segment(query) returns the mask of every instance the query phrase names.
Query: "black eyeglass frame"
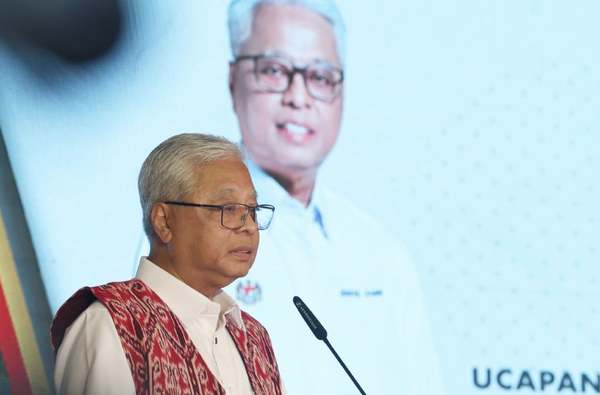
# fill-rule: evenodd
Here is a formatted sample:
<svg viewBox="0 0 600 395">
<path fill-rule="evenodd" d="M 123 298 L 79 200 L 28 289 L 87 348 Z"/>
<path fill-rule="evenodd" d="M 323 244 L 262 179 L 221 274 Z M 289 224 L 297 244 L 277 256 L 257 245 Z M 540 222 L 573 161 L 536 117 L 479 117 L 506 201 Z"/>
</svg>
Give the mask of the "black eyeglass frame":
<svg viewBox="0 0 600 395">
<path fill-rule="evenodd" d="M 261 204 L 253 206 L 241 203 L 233 203 L 221 205 L 202 204 L 180 201 L 164 201 L 163 203 L 167 204 L 191 207 L 209 208 L 214 209 L 219 209 L 221 214 L 221 226 L 227 229 L 234 230 L 242 228 L 246 223 L 248 213 L 259 230 L 266 230 L 271 224 L 275 209 L 274 205 L 266 204 Z M 224 208 L 228 206 L 245 206 L 248 212 L 243 217 L 242 224 L 236 228 L 232 228 L 224 225 Z M 262 209 L 271 210 L 271 218 L 267 224 L 262 228 L 256 221 L 256 209 Z"/>
<path fill-rule="evenodd" d="M 342 89 L 338 89 L 334 96 L 328 100 L 314 95 L 309 88 L 307 82 L 307 76 L 306 74 L 310 66 L 310 65 L 303 67 L 297 67 L 290 61 L 292 67 L 288 75 L 288 81 L 284 90 L 269 90 L 269 92 L 282 93 L 286 91 L 290 86 L 296 74 L 300 74 L 302 76 L 305 87 L 310 96 L 317 100 L 330 103 L 340 95 Z M 276 56 L 261 54 L 251 55 L 237 55 L 231 63 L 234 64 L 244 60 L 252 60 L 254 65 L 254 75 L 258 80 L 257 60 L 265 58 L 279 58 Z M 339 81 L 334 82 L 334 87 L 341 85 L 344 81 L 344 73 L 343 69 L 338 68 L 329 64 L 327 66 L 339 73 L 340 76 Z"/>
</svg>

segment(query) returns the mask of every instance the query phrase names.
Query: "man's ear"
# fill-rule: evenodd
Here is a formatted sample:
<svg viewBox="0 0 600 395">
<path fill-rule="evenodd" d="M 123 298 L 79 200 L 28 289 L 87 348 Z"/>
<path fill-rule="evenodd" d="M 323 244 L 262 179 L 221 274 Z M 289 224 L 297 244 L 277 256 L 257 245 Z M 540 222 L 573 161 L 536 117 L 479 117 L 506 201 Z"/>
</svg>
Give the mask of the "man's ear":
<svg viewBox="0 0 600 395">
<path fill-rule="evenodd" d="M 228 85 L 229 90 L 232 103 L 233 111 L 236 112 L 234 95 L 235 87 L 235 67 L 236 67 L 235 63 L 231 62 L 229 64 Z"/>
<path fill-rule="evenodd" d="M 170 227 L 170 222 L 172 222 L 172 219 L 170 219 L 171 212 L 169 207 L 163 203 L 156 203 L 152 208 L 150 215 L 150 220 L 155 234 L 158 240 L 165 244 L 169 243 L 173 236 L 172 231 Z"/>
</svg>

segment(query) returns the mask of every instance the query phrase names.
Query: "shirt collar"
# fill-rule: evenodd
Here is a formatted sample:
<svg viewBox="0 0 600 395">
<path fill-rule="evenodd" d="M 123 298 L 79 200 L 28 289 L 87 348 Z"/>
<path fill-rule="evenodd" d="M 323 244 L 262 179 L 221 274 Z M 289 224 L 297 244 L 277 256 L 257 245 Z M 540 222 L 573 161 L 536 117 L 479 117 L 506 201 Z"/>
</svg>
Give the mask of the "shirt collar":
<svg viewBox="0 0 600 395">
<path fill-rule="evenodd" d="M 273 204 L 276 208 L 286 208 L 309 215 L 322 229 L 326 237 L 327 234 L 325 229 L 326 215 L 323 211 L 321 188 L 317 178 L 308 207 L 304 207 L 300 202 L 290 196 L 288 192 L 272 177 L 269 175 L 250 158 L 246 149 L 242 146 L 245 156 L 245 162 L 252 177 L 252 180 L 258 193 L 259 203 L 264 203 Z"/>
<path fill-rule="evenodd" d="M 232 298 L 223 291 L 216 295 L 212 300 L 189 286 L 152 262 L 146 257 L 141 257 L 137 272 L 136 278 L 143 281 L 147 285 L 162 299 L 175 314 L 179 318 L 185 322 L 193 321 L 199 318 L 207 319 L 213 322 L 215 329 L 221 320 L 226 316 L 231 319 L 240 328 L 245 330 L 241 315 L 241 311 L 239 307 Z"/>
<path fill-rule="evenodd" d="M 290 196 L 286 190 L 273 178 L 269 175 L 246 155 L 246 159 L 245 162 L 252 177 L 252 180 L 258 193 L 259 203 L 267 203 L 282 207 L 290 207 L 300 209 L 305 209 L 300 202 Z"/>
</svg>

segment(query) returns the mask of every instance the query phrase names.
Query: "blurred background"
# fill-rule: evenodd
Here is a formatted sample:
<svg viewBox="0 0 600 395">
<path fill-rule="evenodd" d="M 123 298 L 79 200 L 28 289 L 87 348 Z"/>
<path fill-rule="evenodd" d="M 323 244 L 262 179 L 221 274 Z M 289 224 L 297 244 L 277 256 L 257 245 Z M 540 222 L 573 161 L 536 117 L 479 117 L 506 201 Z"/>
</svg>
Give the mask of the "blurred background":
<svg viewBox="0 0 600 395">
<path fill-rule="evenodd" d="M 600 393 L 600 313 L 598 309 L 600 269 L 600 190 L 597 183 L 600 166 L 600 53 L 598 47 L 600 3 L 593 1 L 444 1 L 382 0 L 367 2 L 338 2 L 347 25 L 346 98 L 341 136 L 319 179 L 386 224 L 407 246 L 420 275 L 448 393 L 458 395 L 515 391 Z M 229 53 L 225 1 L 68 1 L 0 0 L 0 353 L 0 393 L 51 393 L 52 356 L 48 333 L 51 315 L 80 286 L 130 278 L 135 272 L 143 233 L 136 184 L 141 161 L 159 142 L 176 133 L 190 131 L 213 133 L 240 140 L 227 86 Z M 302 388 L 288 388 L 289 394 L 302 393 Z"/>
</svg>

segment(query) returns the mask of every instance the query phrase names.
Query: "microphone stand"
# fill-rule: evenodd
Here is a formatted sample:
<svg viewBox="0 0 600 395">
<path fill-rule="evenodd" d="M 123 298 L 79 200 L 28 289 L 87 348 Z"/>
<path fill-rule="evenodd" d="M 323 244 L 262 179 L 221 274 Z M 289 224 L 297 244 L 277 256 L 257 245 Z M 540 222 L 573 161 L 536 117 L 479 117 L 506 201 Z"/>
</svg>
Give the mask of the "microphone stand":
<svg viewBox="0 0 600 395">
<path fill-rule="evenodd" d="M 366 393 L 344 363 L 328 340 L 327 337 L 327 331 L 302 300 L 298 296 L 294 296 L 293 301 L 300 314 L 315 336 L 318 340 L 322 340 L 327 346 L 362 395 L 366 395 Z"/>
<path fill-rule="evenodd" d="M 350 378 L 357 388 L 362 395 L 366 395 L 366 394 L 360 385 L 350 371 L 342 360 L 337 353 L 326 337 L 322 340 L 327 346 L 333 354 L 344 370 Z"/>
</svg>

